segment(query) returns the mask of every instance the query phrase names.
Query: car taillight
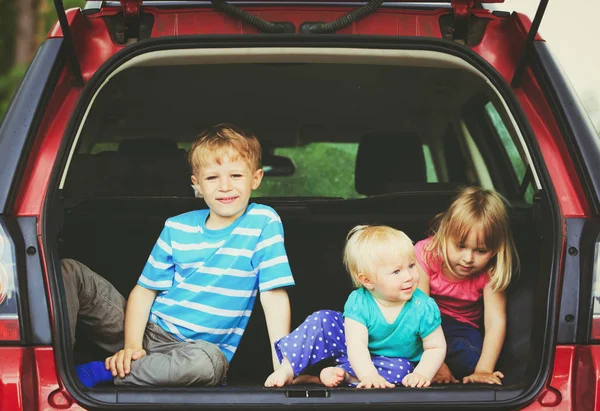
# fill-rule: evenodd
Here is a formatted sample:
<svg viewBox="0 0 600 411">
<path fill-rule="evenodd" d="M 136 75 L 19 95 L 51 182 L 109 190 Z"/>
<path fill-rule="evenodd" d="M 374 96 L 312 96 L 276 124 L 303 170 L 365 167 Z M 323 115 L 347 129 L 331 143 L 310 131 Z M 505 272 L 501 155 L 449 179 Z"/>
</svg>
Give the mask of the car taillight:
<svg viewBox="0 0 600 411">
<path fill-rule="evenodd" d="M 16 259 L 14 245 L 2 220 L 0 220 L 0 341 L 16 341 L 20 340 L 20 330 L 18 304 L 18 292 L 16 270 Z"/>
</svg>

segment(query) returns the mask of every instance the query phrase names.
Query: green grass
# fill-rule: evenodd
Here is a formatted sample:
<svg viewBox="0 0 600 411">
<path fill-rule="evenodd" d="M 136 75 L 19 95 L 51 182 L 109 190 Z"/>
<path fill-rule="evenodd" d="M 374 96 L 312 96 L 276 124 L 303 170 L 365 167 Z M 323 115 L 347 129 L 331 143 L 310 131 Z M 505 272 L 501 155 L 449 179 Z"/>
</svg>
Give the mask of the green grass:
<svg viewBox="0 0 600 411">
<path fill-rule="evenodd" d="M 273 177 L 265 176 L 259 189 L 254 192 L 254 196 L 305 196 L 355 198 L 362 197 L 354 188 L 354 176 L 355 162 L 358 145 L 345 143 L 313 143 L 305 146 L 289 148 L 280 148 L 275 150 L 275 154 L 290 157 L 296 165 L 296 172 L 290 176 Z"/>
</svg>

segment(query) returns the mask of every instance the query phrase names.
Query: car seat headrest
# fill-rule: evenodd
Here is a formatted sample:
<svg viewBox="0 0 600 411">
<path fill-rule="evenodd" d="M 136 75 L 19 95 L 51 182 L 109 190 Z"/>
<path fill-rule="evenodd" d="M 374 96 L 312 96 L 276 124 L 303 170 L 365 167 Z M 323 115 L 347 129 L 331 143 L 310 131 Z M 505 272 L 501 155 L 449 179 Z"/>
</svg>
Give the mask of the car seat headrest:
<svg viewBox="0 0 600 411">
<path fill-rule="evenodd" d="M 176 141 L 167 139 L 147 138 L 140 138 L 138 139 L 130 139 L 124 140 L 119 143 L 118 150 L 119 154 L 136 155 L 162 155 L 170 153 L 175 153 L 179 150 Z"/>
<path fill-rule="evenodd" d="M 366 195 L 374 195 L 385 194 L 400 191 L 405 187 L 412 185 L 423 185 L 427 183 L 426 164 L 421 140 L 417 134 L 405 132 L 387 132 L 385 133 L 372 133 L 362 136 L 358 149 L 355 172 L 355 188 L 358 193 Z"/>
</svg>

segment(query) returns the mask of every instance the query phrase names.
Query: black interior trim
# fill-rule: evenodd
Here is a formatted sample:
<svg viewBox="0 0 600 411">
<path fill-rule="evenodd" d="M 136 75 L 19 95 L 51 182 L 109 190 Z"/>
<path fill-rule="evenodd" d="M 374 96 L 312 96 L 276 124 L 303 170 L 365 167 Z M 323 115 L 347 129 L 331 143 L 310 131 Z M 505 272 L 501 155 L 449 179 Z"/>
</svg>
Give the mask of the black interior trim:
<svg viewBox="0 0 600 411">
<path fill-rule="evenodd" d="M 600 218 L 594 218 L 592 219 L 587 219 L 583 228 L 579 242 L 574 244 L 575 250 L 568 249 L 567 255 L 577 253 L 579 264 L 577 268 L 579 275 L 579 287 L 572 286 L 572 283 L 564 283 L 563 288 L 563 294 L 565 289 L 570 293 L 578 291 L 578 318 L 574 321 L 576 329 L 575 342 L 581 344 L 598 343 L 598 341 L 592 341 L 591 336 L 594 304 L 592 300 L 595 285 L 593 281 L 594 273 L 594 266 L 596 262 L 595 247 L 597 243 L 600 243 Z M 565 316 L 561 315 L 560 322 L 565 321 Z M 562 326 L 561 322 L 558 326 Z"/>
</svg>

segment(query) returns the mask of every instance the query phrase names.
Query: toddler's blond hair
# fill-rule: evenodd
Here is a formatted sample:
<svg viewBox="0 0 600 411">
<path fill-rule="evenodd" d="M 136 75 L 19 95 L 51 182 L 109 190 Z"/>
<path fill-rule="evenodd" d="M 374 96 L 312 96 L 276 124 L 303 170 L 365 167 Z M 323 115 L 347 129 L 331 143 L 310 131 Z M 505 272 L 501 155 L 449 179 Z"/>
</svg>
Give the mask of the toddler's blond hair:
<svg viewBox="0 0 600 411">
<path fill-rule="evenodd" d="M 358 225 L 351 230 L 346 238 L 346 244 L 344 250 L 344 264 L 351 277 L 354 286 L 358 289 L 361 285 L 358 276 L 362 273 L 371 279 L 375 274 L 377 267 L 393 256 L 406 261 L 415 261 L 416 259 L 413 243 L 409 237 L 403 232 L 388 226 L 380 226 Z"/>
</svg>

